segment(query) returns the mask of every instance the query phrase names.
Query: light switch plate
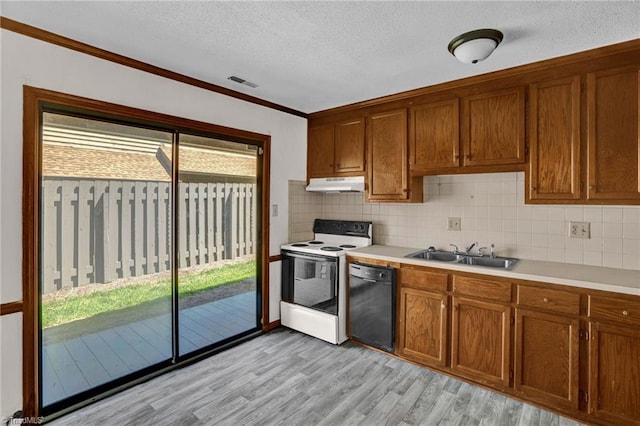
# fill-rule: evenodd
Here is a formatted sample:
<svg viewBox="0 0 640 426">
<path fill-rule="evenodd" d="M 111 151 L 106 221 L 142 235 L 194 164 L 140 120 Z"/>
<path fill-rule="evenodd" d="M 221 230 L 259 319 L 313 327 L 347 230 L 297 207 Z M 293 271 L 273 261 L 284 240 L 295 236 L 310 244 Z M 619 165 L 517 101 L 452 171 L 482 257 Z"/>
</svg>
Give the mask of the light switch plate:
<svg viewBox="0 0 640 426">
<path fill-rule="evenodd" d="M 447 229 L 451 231 L 461 231 L 461 218 L 457 217 L 449 217 L 448 220 L 448 225 Z"/>
<path fill-rule="evenodd" d="M 272 212 L 271 216 L 273 217 L 277 217 L 278 215 L 278 206 L 277 204 L 273 204 L 272 207 Z"/>
<path fill-rule="evenodd" d="M 575 222 L 571 221 L 569 224 L 569 238 L 575 238 L 590 239 L 590 222 Z"/>
</svg>

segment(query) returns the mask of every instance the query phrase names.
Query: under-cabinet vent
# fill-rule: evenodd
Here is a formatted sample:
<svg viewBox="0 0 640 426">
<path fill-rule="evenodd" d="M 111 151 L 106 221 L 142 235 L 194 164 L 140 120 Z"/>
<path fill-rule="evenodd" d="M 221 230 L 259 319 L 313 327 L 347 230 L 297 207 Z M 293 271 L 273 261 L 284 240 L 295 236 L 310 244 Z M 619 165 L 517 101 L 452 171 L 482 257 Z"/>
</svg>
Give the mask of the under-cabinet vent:
<svg viewBox="0 0 640 426">
<path fill-rule="evenodd" d="M 237 83 L 241 84 L 254 88 L 258 87 L 258 85 L 254 83 L 248 81 L 237 76 L 229 76 L 228 79 Z"/>
</svg>

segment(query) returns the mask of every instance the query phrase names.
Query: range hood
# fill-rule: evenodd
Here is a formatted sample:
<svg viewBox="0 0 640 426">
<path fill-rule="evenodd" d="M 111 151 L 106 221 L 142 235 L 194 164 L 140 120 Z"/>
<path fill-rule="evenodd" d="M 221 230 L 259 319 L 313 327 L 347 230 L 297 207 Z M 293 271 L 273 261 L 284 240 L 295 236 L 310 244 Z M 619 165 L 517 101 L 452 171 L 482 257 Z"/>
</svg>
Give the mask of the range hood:
<svg viewBox="0 0 640 426">
<path fill-rule="evenodd" d="M 365 184 L 364 176 L 356 176 L 352 177 L 311 178 L 309 184 L 306 188 L 306 191 L 331 193 L 346 192 L 364 192 Z"/>
</svg>

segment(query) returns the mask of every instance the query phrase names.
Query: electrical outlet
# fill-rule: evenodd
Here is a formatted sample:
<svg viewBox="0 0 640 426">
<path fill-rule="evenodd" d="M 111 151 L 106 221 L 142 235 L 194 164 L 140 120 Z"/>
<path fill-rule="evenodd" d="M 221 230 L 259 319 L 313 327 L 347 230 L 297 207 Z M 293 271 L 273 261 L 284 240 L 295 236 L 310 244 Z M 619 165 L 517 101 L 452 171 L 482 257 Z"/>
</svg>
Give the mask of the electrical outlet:
<svg viewBox="0 0 640 426">
<path fill-rule="evenodd" d="M 447 229 L 451 231 L 461 231 L 461 218 L 457 217 L 449 217 L 448 220 L 448 225 Z"/>
<path fill-rule="evenodd" d="M 272 212 L 271 216 L 273 217 L 277 217 L 278 215 L 278 206 L 277 204 L 273 204 L 272 207 Z"/>
<path fill-rule="evenodd" d="M 590 222 L 569 222 L 569 238 L 577 238 L 590 239 Z"/>
</svg>

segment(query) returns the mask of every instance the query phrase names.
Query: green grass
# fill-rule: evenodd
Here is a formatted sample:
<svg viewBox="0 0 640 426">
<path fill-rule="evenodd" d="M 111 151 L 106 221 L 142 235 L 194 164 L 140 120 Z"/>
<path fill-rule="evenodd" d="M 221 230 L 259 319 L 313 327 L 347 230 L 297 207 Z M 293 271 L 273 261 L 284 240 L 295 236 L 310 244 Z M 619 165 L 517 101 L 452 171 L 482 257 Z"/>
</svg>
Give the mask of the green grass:
<svg viewBox="0 0 640 426">
<path fill-rule="evenodd" d="M 168 300 L 171 294 L 171 287 L 169 278 L 121 287 L 105 291 L 100 291 L 80 296 L 71 296 L 62 300 L 51 301 L 42 304 L 42 328 L 46 328 L 93 316 L 99 314 L 126 308 L 149 302 L 163 299 Z M 178 283 L 180 296 L 185 297 L 209 290 L 214 287 L 243 280 L 255 276 L 256 272 L 255 261 L 225 266 L 197 273 L 180 275 Z"/>
</svg>

